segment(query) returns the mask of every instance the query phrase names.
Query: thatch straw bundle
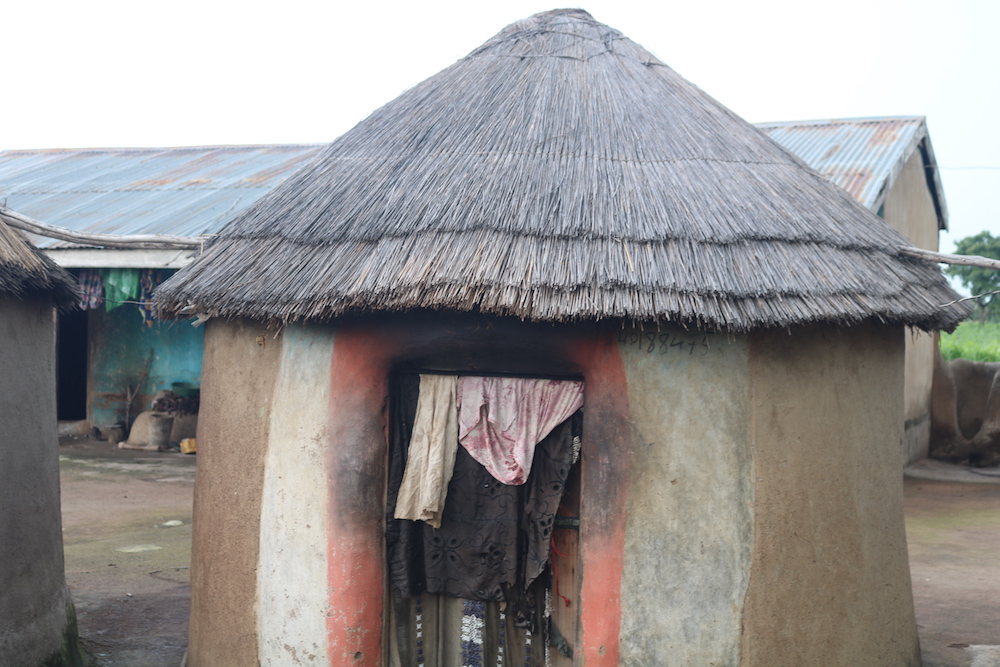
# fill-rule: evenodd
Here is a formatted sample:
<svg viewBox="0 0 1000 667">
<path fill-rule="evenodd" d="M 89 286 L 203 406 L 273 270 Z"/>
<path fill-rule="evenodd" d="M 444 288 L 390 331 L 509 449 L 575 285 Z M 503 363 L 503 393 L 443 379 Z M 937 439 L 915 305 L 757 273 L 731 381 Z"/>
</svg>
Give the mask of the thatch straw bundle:
<svg viewBox="0 0 1000 667">
<path fill-rule="evenodd" d="M 79 294 L 73 276 L 57 265 L 41 251 L 31 245 L 22 233 L 10 227 L 0 220 L 0 295 L 20 299 L 32 297 L 43 297 L 50 298 L 54 304 L 65 310 L 79 303 Z"/>
<path fill-rule="evenodd" d="M 631 41 L 579 10 L 559 10 L 534 16 L 511 25 L 468 56 L 385 105 L 334 142 L 313 161 L 231 222 L 198 260 L 162 286 L 157 298 L 160 314 L 200 311 L 213 315 L 287 320 L 331 318 L 342 314 L 427 309 L 482 312 L 543 321 L 618 318 L 640 321 L 674 321 L 737 331 L 815 321 L 850 323 L 873 319 L 935 329 L 952 327 L 966 315 L 963 307 L 940 308 L 955 297 L 935 266 L 896 254 L 908 242 L 852 198 Z"/>
</svg>

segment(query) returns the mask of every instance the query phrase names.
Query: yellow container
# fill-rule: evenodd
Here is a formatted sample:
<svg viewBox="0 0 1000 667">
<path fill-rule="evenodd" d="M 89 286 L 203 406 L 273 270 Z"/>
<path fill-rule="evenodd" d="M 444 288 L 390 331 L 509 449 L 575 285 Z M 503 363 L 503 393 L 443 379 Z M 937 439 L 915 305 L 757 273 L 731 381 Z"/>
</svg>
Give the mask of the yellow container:
<svg viewBox="0 0 1000 667">
<path fill-rule="evenodd" d="M 183 454 L 196 454 L 196 438 L 188 438 L 180 441 L 180 449 Z"/>
</svg>

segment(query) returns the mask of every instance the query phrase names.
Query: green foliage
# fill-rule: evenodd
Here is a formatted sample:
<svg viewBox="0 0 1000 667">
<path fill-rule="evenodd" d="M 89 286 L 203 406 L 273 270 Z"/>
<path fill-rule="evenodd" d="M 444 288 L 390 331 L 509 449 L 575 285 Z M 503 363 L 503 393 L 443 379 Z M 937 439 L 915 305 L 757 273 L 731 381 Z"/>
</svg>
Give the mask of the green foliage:
<svg viewBox="0 0 1000 667">
<path fill-rule="evenodd" d="M 956 265 L 944 269 L 948 275 L 958 278 L 962 283 L 974 296 L 1000 290 L 1000 271 L 986 268 Z M 1000 260 L 1000 237 L 995 237 L 986 230 L 978 234 L 958 240 L 956 244 L 956 254 L 967 255 L 975 255 Z M 995 293 L 975 300 L 980 310 L 980 322 L 990 319 L 1000 319 L 1000 301 Z"/>
<path fill-rule="evenodd" d="M 954 333 L 950 334 L 942 333 L 940 339 L 940 347 L 943 357 L 948 361 L 958 358 L 962 358 L 974 361 L 1000 362 L 1000 323 L 987 323 L 967 322 L 961 323 Z"/>
</svg>

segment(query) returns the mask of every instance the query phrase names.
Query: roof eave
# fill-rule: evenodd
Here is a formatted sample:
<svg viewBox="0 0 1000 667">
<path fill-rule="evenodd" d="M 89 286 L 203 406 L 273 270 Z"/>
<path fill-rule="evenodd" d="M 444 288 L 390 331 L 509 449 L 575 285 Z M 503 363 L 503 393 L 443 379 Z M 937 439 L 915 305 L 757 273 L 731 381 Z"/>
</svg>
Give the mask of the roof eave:
<svg viewBox="0 0 1000 667">
<path fill-rule="evenodd" d="M 928 189 L 933 201 L 937 217 L 939 230 L 948 231 L 948 212 L 942 183 L 940 177 L 940 169 L 937 164 L 929 134 L 926 130 L 926 120 L 924 126 L 924 137 L 918 145 L 921 155 Z"/>
</svg>

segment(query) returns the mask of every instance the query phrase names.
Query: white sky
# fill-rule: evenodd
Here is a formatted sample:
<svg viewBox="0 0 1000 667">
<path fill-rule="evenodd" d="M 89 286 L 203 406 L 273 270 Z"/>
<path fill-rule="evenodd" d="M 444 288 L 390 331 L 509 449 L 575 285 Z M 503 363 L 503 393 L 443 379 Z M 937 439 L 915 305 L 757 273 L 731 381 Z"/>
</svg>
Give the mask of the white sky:
<svg viewBox="0 0 1000 667">
<path fill-rule="evenodd" d="M 542 0 L 504 0 L 498 3 L 449 2 L 349 2 L 176 0 L 170 3 L 103 0 L 64 2 L 9 2 L 4 11 L 3 67 L 6 98 L 0 113 L 0 149 L 328 142 L 404 90 L 462 57 L 512 21 L 558 6 Z M 590 0 L 582 8 L 653 52 L 664 62 L 751 122 L 887 115 L 926 115 L 949 206 L 952 232 L 942 236 L 942 251 L 952 250 L 954 240 L 986 229 L 1000 235 L 996 196 L 1000 191 L 1000 2 L 993 0 L 770 0 L 632 1 Z"/>
</svg>

